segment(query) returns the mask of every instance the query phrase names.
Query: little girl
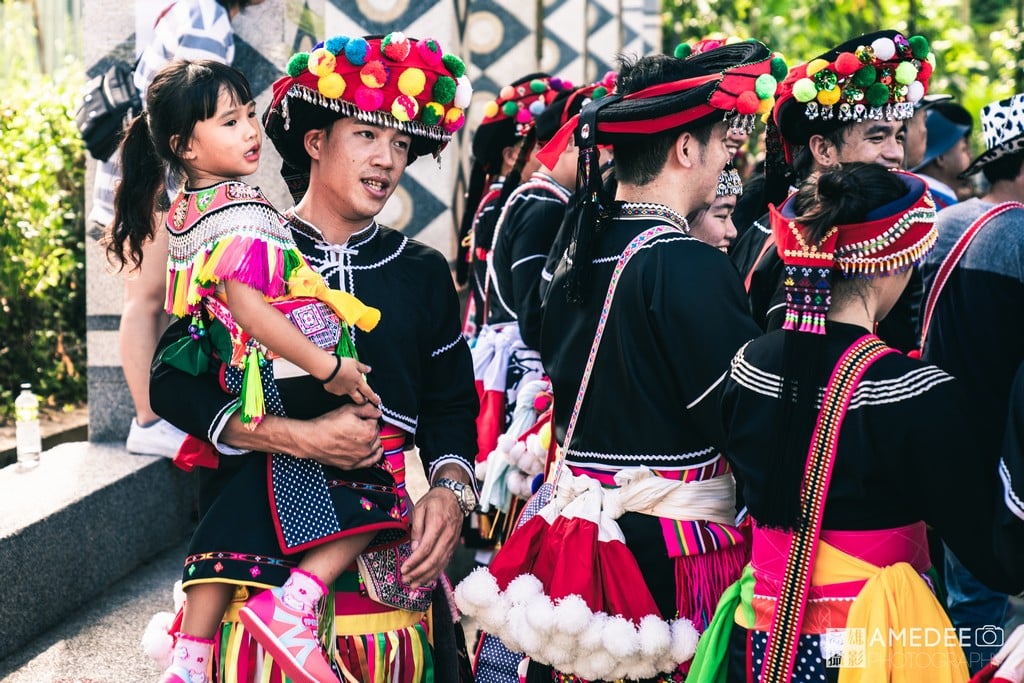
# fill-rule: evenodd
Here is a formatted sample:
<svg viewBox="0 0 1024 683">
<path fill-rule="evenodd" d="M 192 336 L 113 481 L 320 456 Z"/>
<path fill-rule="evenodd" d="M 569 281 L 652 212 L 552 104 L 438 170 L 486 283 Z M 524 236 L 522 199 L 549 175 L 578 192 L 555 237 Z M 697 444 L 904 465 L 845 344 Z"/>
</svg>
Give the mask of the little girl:
<svg viewBox="0 0 1024 683">
<path fill-rule="evenodd" d="M 157 73 L 147 93 L 147 111 L 130 122 L 120 152 L 124 178 L 115 195 L 115 215 L 107 253 L 120 265 L 140 263 L 142 243 L 153 235 L 158 200 L 168 165 L 188 179 L 166 216 L 170 239 L 166 309 L 178 317 L 192 317 L 188 335 L 165 351 L 162 360 L 197 375 L 207 371 L 211 354 L 224 361 L 223 385 L 240 397 L 242 422 L 256 430 L 266 410 L 282 416 L 296 391 L 307 394 L 317 382 L 329 392 L 316 406 L 330 411 L 344 396 L 357 403 L 380 403 L 364 377 L 371 369 L 357 360 L 350 323 L 367 332 L 376 325 L 380 313 L 347 293 L 330 289 L 299 253 L 287 226 L 259 190 L 238 180 L 258 169 L 262 136 L 249 84 L 237 70 L 213 61 L 174 61 Z M 187 597 L 171 665 L 161 683 L 205 683 L 214 638 L 237 585 L 268 588 L 247 601 L 239 618 L 294 682 L 337 680 L 317 637 L 316 605 L 330 584 L 373 542 L 375 548 L 389 547 L 408 538 L 407 524 L 402 521 L 403 494 L 387 461 L 373 468 L 343 472 L 284 454 L 272 454 L 267 463 L 268 513 L 275 519 L 276 544 L 246 536 L 244 520 L 232 519 L 230 505 L 212 504 L 192 538 L 183 584 Z M 226 532 L 252 556 L 303 553 L 282 587 L 274 587 L 272 567 L 262 574 L 250 564 L 242 572 L 239 552 L 224 552 Z M 198 559 L 208 559 L 213 571 L 195 573 Z"/>
</svg>

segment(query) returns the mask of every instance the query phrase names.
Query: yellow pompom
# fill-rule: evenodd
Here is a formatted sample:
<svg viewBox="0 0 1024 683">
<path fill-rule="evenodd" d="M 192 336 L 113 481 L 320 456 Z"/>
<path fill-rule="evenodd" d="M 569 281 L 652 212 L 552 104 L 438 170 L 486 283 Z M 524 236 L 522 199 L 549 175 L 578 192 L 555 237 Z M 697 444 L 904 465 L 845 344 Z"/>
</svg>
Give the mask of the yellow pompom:
<svg viewBox="0 0 1024 683">
<path fill-rule="evenodd" d="M 760 101 L 756 114 L 763 115 L 770 113 L 774 105 L 775 101 L 773 97 L 769 97 Z"/>
<path fill-rule="evenodd" d="M 346 89 L 346 83 L 340 74 L 332 72 L 322 77 L 318 81 L 317 86 L 320 93 L 326 97 L 332 99 L 339 99 Z"/>
<path fill-rule="evenodd" d="M 408 68 L 400 76 L 398 80 L 398 88 L 401 93 L 410 97 L 416 97 L 425 89 L 426 79 L 424 72 L 420 69 L 416 68 Z"/>
<path fill-rule="evenodd" d="M 840 89 L 838 87 L 831 90 L 820 90 L 817 94 L 817 101 L 822 105 L 827 106 L 835 104 L 839 101 L 841 93 Z"/>
<path fill-rule="evenodd" d="M 498 114 L 499 108 L 497 102 L 493 101 L 488 101 L 484 107 L 483 112 L 483 117 L 486 119 L 492 118 Z"/>
<path fill-rule="evenodd" d="M 538 437 L 540 444 L 546 452 L 549 449 L 551 440 L 551 422 L 547 422 L 542 426 L 538 432 Z"/>
<path fill-rule="evenodd" d="M 806 76 L 811 76 L 819 71 L 820 71 L 828 66 L 829 62 L 823 59 L 817 58 L 809 62 L 806 69 Z"/>
<path fill-rule="evenodd" d="M 323 77 L 333 73 L 336 65 L 336 56 L 324 48 L 318 48 L 310 53 L 307 67 L 310 72 L 317 76 Z"/>
</svg>

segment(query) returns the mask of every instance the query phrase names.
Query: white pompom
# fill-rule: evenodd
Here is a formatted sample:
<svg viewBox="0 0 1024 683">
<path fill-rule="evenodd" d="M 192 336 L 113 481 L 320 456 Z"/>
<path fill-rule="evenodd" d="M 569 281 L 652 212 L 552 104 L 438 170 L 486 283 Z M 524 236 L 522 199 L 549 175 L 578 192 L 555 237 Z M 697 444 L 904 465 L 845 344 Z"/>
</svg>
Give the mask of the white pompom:
<svg viewBox="0 0 1024 683">
<path fill-rule="evenodd" d="M 506 599 L 513 604 L 520 604 L 532 601 L 535 597 L 543 592 L 543 586 L 539 579 L 532 574 L 527 573 L 520 575 L 511 581 L 505 592 Z"/>
<path fill-rule="evenodd" d="M 522 604 L 513 604 L 508 613 L 508 626 L 507 630 L 518 642 L 518 650 L 535 657 L 540 651 L 544 643 L 544 634 L 537 631 L 530 625 L 528 616 L 529 606 Z"/>
<path fill-rule="evenodd" d="M 671 652 L 673 660 L 677 664 L 690 660 L 696 652 L 698 638 L 698 634 L 691 621 L 685 618 L 679 618 L 671 624 L 672 639 Z"/>
<path fill-rule="evenodd" d="M 919 81 L 915 80 L 908 85 L 907 100 L 912 103 L 916 103 L 922 99 L 924 95 L 924 85 Z"/>
<path fill-rule="evenodd" d="M 500 591 L 496 580 L 486 567 L 479 567 L 473 571 L 456 586 L 455 593 L 456 604 L 462 613 L 473 616 L 478 612 L 494 604 L 499 599 Z"/>
<path fill-rule="evenodd" d="M 548 635 L 543 650 L 548 659 L 555 667 L 560 669 L 563 666 L 577 659 L 580 652 L 576 638 L 567 634 L 554 631 Z"/>
<path fill-rule="evenodd" d="M 520 471 L 516 470 L 509 470 L 506 476 L 506 485 L 508 489 L 513 495 L 524 498 L 529 498 L 529 492 L 526 488 L 526 479 Z"/>
<path fill-rule="evenodd" d="M 871 46 L 876 58 L 882 61 L 890 61 L 895 55 L 896 49 L 893 40 L 887 37 L 881 37 L 872 42 Z"/>
<path fill-rule="evenodd" d="M 669 624 L 656 615 L 649 615 L 641 620 L 638 628 L 638 632 L 640 649 L 646 659 L 660 658 L 670 651 L 672 640 L 672 634 Z"/>
<path fill-rule="evenodd" d="M 581 652 L 595 651 L 603 648 L 602 642 L 603 638 L 604 627 L 609 618 L 607 614 L 603 612 L 593 614 L 588 624 L 579 634 L 579 645 Z"/>
<path fill-rule="evenodd" d="M 602 642 L 606 650 L 618 659 L 634 656 L 639 648 L 639 639 L 635 628 L 629 620 L 619 616 L 613 616 L 608 620 L 603 629 Z"/>
<path fill-rule="evenodd" d="M 615 657 L 607 651 L 597 651 L 586 657 L 586 669 L 589 669 L 589 675 L 584 674 L 580 671 L 574 672 L 589 680 L 598 679 L 609 679 L 613 680 L 610 675 L 617 667 L 618 663 Z"/>
<path fill-rule="evenodd" d="M 553 612 L 554 606 L 545 594 L 540 594 L 527 604 L 528 609 L 527 614 L 528 620 L 533 629 L 540 633 L 548 633 L 551 629 L 554 623 Z"/>
<path fill-rule="evenodd" d="M 453 100 L 453 105 L 463 110 L 468 107 L 472 99 L 473 89 L 468 76 L 464 76 L 457 81 L 456 90 Z"/>
<path fill-rule="evenodd" d="M 474 473 L 477 480 L 482 481 L 486 478 L 487 470 L 487 464 L 486 459 L 482 461 L 476 461 L 474 467 Z"/>
<path fill-rule="evenodd" d="M 170 632 L 175 616 L 169 612 L 158 612 L 152 616 L 146 627 L 141 639 L 142 650 L 161 668 L 166 668 L 170 666 L 173 653 L 174 637 Z"/>
<path fill-rule="evenodd" d="M 554 607 L 552 615 L 556 631 L 572 635 L 577 635 L 584 631 L 595 617 L 586 602 L 578 595 L 572 594 L 560 599 Z"/>
</svg>

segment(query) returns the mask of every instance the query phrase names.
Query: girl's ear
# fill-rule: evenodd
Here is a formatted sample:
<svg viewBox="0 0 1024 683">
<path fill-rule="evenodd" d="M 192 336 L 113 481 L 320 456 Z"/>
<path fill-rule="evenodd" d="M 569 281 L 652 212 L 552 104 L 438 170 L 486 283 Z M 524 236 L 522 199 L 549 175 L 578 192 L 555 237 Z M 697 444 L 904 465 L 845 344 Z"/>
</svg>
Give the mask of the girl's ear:
<svg viewBox="0 0 1024 683">
<path fill-rule="evenodd" d="M 169 146 L 174 154 L 183 160 L 188 160 L 194 158 L 194 155 L 189 144 L 183 144 L 181 135 L 175 134 L 169 140 Z"/>
</svg>

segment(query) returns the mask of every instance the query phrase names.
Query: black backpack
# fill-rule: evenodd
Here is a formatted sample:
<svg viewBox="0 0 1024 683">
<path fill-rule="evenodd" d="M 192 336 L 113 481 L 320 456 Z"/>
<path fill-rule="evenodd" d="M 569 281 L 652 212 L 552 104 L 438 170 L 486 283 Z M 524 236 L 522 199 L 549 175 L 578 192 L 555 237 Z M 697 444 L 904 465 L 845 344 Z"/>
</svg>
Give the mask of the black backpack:
<svg viewBox="0 0 1024 683">
<path fill-rule="evenodd" d="M 94 158 L 105 161 L 112 156 L 121 140 L 125 124 L 142 110 L 141 98 L 133 80 L 134 66 L 118 59 L 106 71 L 87 82 L 81 104 L 75 114 L 75 122 L 87 149 Z"/>
</svg>

